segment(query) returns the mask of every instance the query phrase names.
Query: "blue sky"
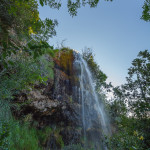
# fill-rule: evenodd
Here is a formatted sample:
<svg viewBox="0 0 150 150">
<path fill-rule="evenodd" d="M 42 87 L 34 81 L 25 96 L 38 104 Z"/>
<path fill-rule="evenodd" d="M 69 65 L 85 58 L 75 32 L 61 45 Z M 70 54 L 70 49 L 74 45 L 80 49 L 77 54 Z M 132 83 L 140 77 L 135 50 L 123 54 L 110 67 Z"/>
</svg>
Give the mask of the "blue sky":
<svg viewBox="0 0 150 150">
<path fill-rule="evenodd" d="M 42 19 L 49 18 L 53 19 L 57 19 L 59 23 L 58 27 L 56 28 L 57 34 L 54 38 L 50 40 L 50 44 L 55 46 L 60 45 L 63 40 L 65 40 L 64 45 L 73 49 L 75 49 L 81 52 L 85 47 L 92 48 L 95 55 L 95 61 L 99 64 L 100 68 L 108 77 L 107 82 L 112 82 L 112 84 L 116 86 L 125 83 L 125 78 L 127 75 L 127 70 L 131 65 L 132 60 L 137 56 L 138 52 L 142 50 L 149 49 L 150 51 L 150 22 L 146 22 L 140 19 L 142 12 L 142 7 L 144 3 L 144 0 L 115 0 L 112 2 L 108 2 L 101 0 L 96 8 L 83 7 L 78 10 L 78 15 L 72 18 L 68 13 L 66 5 L 64 4 L 59 11 L 54 9 L 50 9 L 48 6 L 39 7 L 40 16 Z"/>
</svg>

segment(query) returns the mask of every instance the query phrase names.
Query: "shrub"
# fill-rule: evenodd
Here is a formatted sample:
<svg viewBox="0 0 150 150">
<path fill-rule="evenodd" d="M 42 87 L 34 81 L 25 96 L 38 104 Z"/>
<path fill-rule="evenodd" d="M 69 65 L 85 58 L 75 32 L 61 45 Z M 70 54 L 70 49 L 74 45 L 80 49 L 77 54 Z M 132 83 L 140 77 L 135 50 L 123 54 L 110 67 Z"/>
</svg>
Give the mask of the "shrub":
<svg viewBox="0 0 150 150">
<path fill-rule="evenodd" d="M 45 57 L 47 56 L 42 56 L 36 59 L 33 59 L 33 57 L 28 55 L 27 53 L 23 53 L 15 55 L 14 55 L 9 58 L 7 58 L 7 68 L 3 69 L 3 70 L 0 75 L 1 84 L 0 85 L 0 99 L 12 99 L 15 93 L 24 89 L 29 89 L 30 86 L 36 82 L 41 82 L 45 83 L 46 82 L 48 78 L 53 78 L 54 74 L 53 73 L 53 62 L 49 60 Z"/>
<path fill-rule="evenodd" d="M 34 128 L 29 127 L 28 124 L 21 124 L 17 121 L 14 121 L 14 120 L 10 122 L 10 128 L 9 145 L 9 149 L 14 150 L 22 150 L 20 149 L 29 150 L 39 150 L 41 149 L 39 145 L 38 144 L 38 139 L 36 131 L 36 129 Z"/>
</svg>

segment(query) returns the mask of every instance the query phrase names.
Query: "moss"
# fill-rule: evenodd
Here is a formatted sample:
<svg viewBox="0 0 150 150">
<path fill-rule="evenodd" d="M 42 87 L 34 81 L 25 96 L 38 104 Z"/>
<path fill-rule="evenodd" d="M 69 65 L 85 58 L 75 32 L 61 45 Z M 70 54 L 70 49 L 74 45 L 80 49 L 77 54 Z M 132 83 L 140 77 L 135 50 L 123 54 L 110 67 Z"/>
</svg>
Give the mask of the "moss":
<svg viewBox="0 0 150 150">
<path fill-rule="evenodd" d="M 73 51 L 71 49 L 67 47 L 64 47 L 59 50 L 64 51 L 66 52 L 67 51 Z"/>
<path fill-rule="evenodd" d="M 24 119 L 24 122 L 31 122 L 32 120 L 32 114 L 27 114 Z"/>
<path fill-rule="evenodd" d="M 47 140 L 52 132 L 52 128 L 48 127 L 46 127 L 42 129 L 37 131 L 37 135 L 40 143 L 41 145 L 45 145 L 47 141 Z"/>
<path fill-rule="evenodd" d="M 64 144 L 61 134 L 60 136 L 60 131 L 61 129 L 60 128 L 56 128 L 54 131 L 54 136 L 56 140 L 56 142 L 61 148 L 61 150 L 64 146 Z"/>
<path fill-rule="evenodd" d="M 74 102 L 73 101 L 72 96 L 69 97 L 70 103 Z"/>
<path fill-rule="evenodd" d="M 73 62 L 74 58 L 73 54 L 73 50 L 71 50 L 67 48 L 64 48 L 59 51 L 54 59 L 55 63 L 68 75 L 71 76 L 73 71 Z"/>
<path fill-rule="evenodd" d="M 73 55 L 73 51 L 69 51 L 64 53 L 60 56 L 60 62 L 61 66 L 68 75 L 71 75 L 72 74 L 73 64 L 73 59 L 74 61 Z"/>
<path fill-rule="evenodd" d="M 79 83 L 79 77 L 75 76 L 74 77 L 74 83 Z"/>
<path fill-rule="evenodd" d="M 56 142 L 61 146 L 59 147 L 64 148 L 64 143 L 62 139 L 62 136 L 60 135 L 56 135 Z"/>
</svg>

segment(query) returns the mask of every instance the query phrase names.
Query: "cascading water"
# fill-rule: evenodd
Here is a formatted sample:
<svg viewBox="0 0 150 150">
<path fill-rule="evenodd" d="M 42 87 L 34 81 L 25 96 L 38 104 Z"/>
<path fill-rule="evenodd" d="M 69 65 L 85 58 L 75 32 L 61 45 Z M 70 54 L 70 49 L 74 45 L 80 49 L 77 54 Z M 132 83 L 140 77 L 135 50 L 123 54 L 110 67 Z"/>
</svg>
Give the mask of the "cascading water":
<svg viewBox="0 0 150 150">
<path fill-rule="evenodd" d="M 78 78 L 79 82 L 78 88 L 79 102 L 81 105 L 81 114 L 83 131 L 84 143 L 84 147 L 86 150 L 89 146 L 91 144 L 95 150 L 107 150 L 107 148 L 102 142 L 104 135 L 106 135 L 110 134 L 109 122 L 102 103 L 98 97 L 98 96 L 96 93 L 94 83 L 92 77 L 92 75 L 89 69 L 87 64 L 80 54 L 76 52 L 74 52 L 75 59 L 74 62 L 75 73 Z"/>
</svg>

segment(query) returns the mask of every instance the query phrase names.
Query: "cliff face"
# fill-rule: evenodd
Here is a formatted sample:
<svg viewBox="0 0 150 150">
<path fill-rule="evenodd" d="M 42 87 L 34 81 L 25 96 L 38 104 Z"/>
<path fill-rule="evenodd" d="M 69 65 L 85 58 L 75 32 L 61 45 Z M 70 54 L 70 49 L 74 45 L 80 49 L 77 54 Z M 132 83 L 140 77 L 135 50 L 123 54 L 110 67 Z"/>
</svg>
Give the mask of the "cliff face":
<svg viewBox="0 0 150 150">
<path fill-rule="evenodd" d="M 46 84 L 42 84 L 34 85 L 34 87 L 31 91 L 27 92 L 23 92 L 16 96 L 14 103 L 20 105 L 19 111 L 13 108 L 12 109 L 13 113 L 15 117 L 20 119 L 27 120 L 33 126 L 42 131 L 45 127 L 49 127 L 53 130 L 49 134 L 48 138 L 44 142 L 40 143 L 44 149 L 61 150 L 65 146 L 80 144 L 82 147 L 87 142 L 88 147 L 91 148 L 92 142 L 100 143 L 98 142 L 102 137 L 102 125 L 100 121 L 101 116 L 97 113 L 98 109 L 94 100 L 95 98 L 93 94 L 92 87 L 91 83 L 89 82 L 89 78 L 86 73 L 81 79 L 81 75 L 83 73 L 83 69 L 78 61 L 75 63 L 76 56 L 72 50 L 64 49 L 56 53 L 53 59 L 54 64 L 54 79 L 49 79 Z M 100 150 L 101 144 L 94 145 L 95 150 Z M 71 146 L 71 150 L 73 149 Z"/>
<path fill-rule="evenodd" d="M 51 127 L 54 132 L 50 133 L 50 135 L 43 145 L 46 149 L 54 149 L 52 150 L 62 149 L 62 146 L 60 142 L 57 141 L 60 136 L 64 144 L 64 145 L 75 144 L 80 143 L 81 131 L 81 106 L 78 102 L 77 96 L 73 95 L 73 88 L 76 83 L 74 74 L 73 65 L 74 58 L 72 50 L 65 50 L 65 49 L 55 54 L 57 55 L 53 58 L 54 66 L 54 79 L 49 79 L 46 84 L 34 85 L 34 88 L 29 92 L 23 92 L 16 96 L 14 103 L 20 105 L 20 108 L 17 112 L 16 108 L 12 108 L 13 113 L 15 117 L 21 119 L 21 118 L 25 119 L 27 118 L 31 125 L 35 126 L 37 129 L 41 130 L 46 127 Z M 55 135 L 56 128 L 60 131 Z"/>
</svg>

